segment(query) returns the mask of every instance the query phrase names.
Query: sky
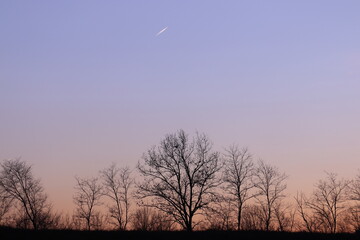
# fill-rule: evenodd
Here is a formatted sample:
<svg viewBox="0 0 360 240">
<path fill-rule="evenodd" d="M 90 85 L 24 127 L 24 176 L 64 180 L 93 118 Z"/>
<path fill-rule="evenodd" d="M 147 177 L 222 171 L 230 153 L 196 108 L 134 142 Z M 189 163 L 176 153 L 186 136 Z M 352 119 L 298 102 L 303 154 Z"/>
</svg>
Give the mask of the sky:
<svg viewBox="0 0 360 240">
<path fill-rule="evenodd" d="M 214 145 L 214 150 L 220 151 L 232 144 L 248 148 L 255 160 L 261 159 L 276 166 L 288 175 L 288 193 L 294 194 L 298 191 L 310 191 L 318 179 L 325 177 L 325 171 L 338 173 L 340 177 L 351 178 L 357 174 L 360 162 L 360 1 L 307 0 L 301 1 L 230 1 L 191 0 L 167 1 L 95 1 L 89 0 L 37 1 L 0 1 L 0 160 L 20 158 L 33 166 L 34 174 L 41 179 L 56 210 L 71 211 L 76 176 L 84 177 L 97 176 L 99 171 L 112 163 L 133 168 L 150 147 L 159 143 L 166 134 L 183 129 L 192 136 L 196 131 L 206 133 Z"/>
</svg>

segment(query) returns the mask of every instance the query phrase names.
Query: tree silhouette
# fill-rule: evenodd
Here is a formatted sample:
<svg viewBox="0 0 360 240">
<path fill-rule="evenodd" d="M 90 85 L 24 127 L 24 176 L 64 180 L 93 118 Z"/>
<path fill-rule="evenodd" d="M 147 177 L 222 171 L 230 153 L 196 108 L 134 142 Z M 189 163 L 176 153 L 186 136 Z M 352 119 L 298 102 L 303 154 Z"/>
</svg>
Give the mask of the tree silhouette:
<svg viewBox="0 0 360 240">
<path fill-rule="evenodd" d="M 252 182 L 252 177 L 254 173 L 254 167 L 251 154 L 249 153 L 247 149 L 240 149 L 236 146 L 232 146 L 226 150 L 225 159 L 225 165 L 223 177 L 223 180 L 225 184 L 225 191 L 229 194 L 231 199 L 235 204 L 237 215 L 237 223 L 236 221 L 237 230 L 241 230 L 242 213 L 245 202 L 252 198 L 253 196 L 249 191 L 255 186 Z"/>
<path fill-rule="evenodd" d="M 170 217 L 170 216 L 159 211 L 155 211 L 149 207 L 141 207 L 136 210 L 132 216 L 132 222 L 133 228 L 134 230 L 143 231 L 168 231 L 173 230 L 173 222 Z"/>
<path fill-rule="evenodd" d="M 203 134 L 197 134 L 193 141 L 190 141 L 186 133 L 181 129 L 178 133 L 167 135 L 157 148 L 153 147 L 143 157 L 144 163 L 138 164 L 138 168 L 144 179 L 142 183 L 138 185 L 138 189 L 137 194 L 140 199 L 149 198 L 149 202 L 143 204 L 154 207 L 172 216 L 176 222 L 188 231 L 192 231 L 194 227 L 193 219 L 196 214 L 210 203 L 212 197 L 215 193 L 215 189 L 219 182 L 215 175 L 220 170 L 219 159 L 219 153 L 211 151 L 212 145 L 207 137 Z"/>
<path fill-rule="evenodd" d="M 254 174 L 254 185 L 256 189 L 256 193 L 255 197 L 262 211 L 264 218 L 263 226 L 265 231 L 269 231 L 271 226 L 276 205 L 279 201 L 285 197 L 284 193 L 283 193 L 286 188 L 286 184 L 284 182 L 287 177 L 284 173 L 280 173 L 278 169 L 270 164 L 266 164 L 264 161 L 260 160 Z"/>
<path fill-rule="evenodd" d="M 352 205 L 348 210 L 348 215 L 349 213 L 348 219 L 350 223 L 354 228 L 356 231 L 360 231 L 360 170 L 359 172 L 349 186 L 348 192 L 349 198 L 353 203 L 353 207 Z"/>
<path fill-rule="evenodd" d="M 14 198 L 3 188 L 1 184 L 0 185 L 0 227 L 5 219 L 5 218 L 9 212 L 12 205 L 12 202 Z"/>
<path fill-rule="evenodd" d="M 317 218 L 312 212 L 308 210 L 307 204 L 308 200 L 305 195 L 305 194 L 301 192 L 296 195 L 295 199 L 297 207 L 297 211 L 300 216 L 302 224 L 301 223 L 299 227 L 301 230 L 305 230 L 304 229 L 308 232 L 315 232 L 320 230 L 321 225 Z"/>
<path fill-rule="evenodd" d="M 110 167 L 101 171 L 101 177 L 103 181 L 104 190 L 104 194 L 111 200 L 110 206 L 108 206 L 108 210 L 110 214 L 110 216 L 114 221 L 111 223 L 115 224 L 118 230 L 126 230 L 129 219 L 130 197 L 130 189 L 134 181 L 131 177 L 129 168 L 118 168 L 114 163 Z"/>
<path fill-rule="evenodd" d="M 327 173 L 326 179 L 320 179 L 316 185 L 315 189 L 311 198 L 306 200 L 305 205 L 311 210 L 313 215 L 317 217 L 318 223 L 319 221 L 327 232 L 336 233 L 337 231 L 338 219 L 340 215 L 341 215 L 345 208 L 344 204 L 346 200 L 346 190 L 350 182 L 347 180 L 342 179 L 338 179 L 336 173 Z"/>
<path fill-rule="evenodd" d="M 15 160 L 6 160 L 1 164 L 0 181 L 0 186 L 6 194 L 16 200 L 20 207 L 20 219 L 18 219 L 18 224 L 22 227 L 28 228 L 29 222 L 33 229 L 39 229 L 48 228 L 55 224 L 56 216 L 51 213 L 51 205 L 47 202 L 47 197 L 41 184 L 39 179 L 35 179 L 31 171 L 31 166 L 27 165 L 26 162 L 17 159 Z"/>
<path fill-rule="evenodd" d="M 102 195 L 102 188 L 99 183 L 98 178 L 80 178 L 76 177 L 76 187 L 75 185 L 76 192 L 74 196 L 74 202 L 76 206 L 76 216 L 80 219 L 85 220 L 87 230 L 91 230 L 95 225 L 94 223 L 98 222 L 99 218 L 99 213 L 94 208 L 100 204 L 100 199 Z"/>
</svg>

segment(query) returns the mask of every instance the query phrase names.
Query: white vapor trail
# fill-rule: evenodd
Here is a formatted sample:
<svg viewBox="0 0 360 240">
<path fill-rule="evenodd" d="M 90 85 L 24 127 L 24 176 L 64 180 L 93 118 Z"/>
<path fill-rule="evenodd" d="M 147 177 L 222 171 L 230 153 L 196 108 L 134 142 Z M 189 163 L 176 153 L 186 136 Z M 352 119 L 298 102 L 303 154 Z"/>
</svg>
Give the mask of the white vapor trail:
<svg viewBox="0 0 360 240">
<path fill-rule="evenodd" d="M 160 31 L 155 35 L 158 36 L 163 33 L 163 32 L 167 30 L 168 27 L 166 27 Z"/>
</svg>

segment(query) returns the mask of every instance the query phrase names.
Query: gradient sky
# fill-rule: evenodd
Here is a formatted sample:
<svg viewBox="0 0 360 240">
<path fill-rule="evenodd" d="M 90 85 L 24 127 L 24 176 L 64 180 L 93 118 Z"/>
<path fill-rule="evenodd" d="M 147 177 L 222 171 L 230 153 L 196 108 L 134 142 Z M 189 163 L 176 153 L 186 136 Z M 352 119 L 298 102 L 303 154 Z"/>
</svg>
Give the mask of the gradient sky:
<svg viewBox="0 0 360 240">
<path fill-rule="evenodd" d="M 249 148 L 256 159 L 260 158 L 277 166 L 289 175 L 288 186 L 290 194 L 300 190 L 310 190 L 317 179 L 324 177 L 324 171 L 336 172 L 343 177 L 354 177 L 360 165 L 360 1 L 312 1 L 249 1 L 155 1 L 79 1 L 27 1 L 0 1 L 0 160 L 19 157 L 33 165 L 34 174 L 41 178 L 55 208 L 61 210 L 71 209 L 75 182 L 74 176 L 92 176 L 112 162 L 133 167 L 147 149 L 161 140 L 167 134 L 183 128 L 188 133 L 205 132 L 213 142 L 215 150 L 221 150 L 233 143 Z M 167 26 L 167 30 L 157 37 L 156 33 Z"/>
</svg>

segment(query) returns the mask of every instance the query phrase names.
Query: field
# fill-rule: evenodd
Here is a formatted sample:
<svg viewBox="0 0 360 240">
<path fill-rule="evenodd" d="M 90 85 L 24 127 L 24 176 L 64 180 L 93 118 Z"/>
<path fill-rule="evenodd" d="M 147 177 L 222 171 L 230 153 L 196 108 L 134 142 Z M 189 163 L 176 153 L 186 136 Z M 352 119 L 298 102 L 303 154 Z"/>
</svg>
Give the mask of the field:
<svg viewBox="0 0 360 240">
<path fill-rule="evenodd" d="M 39 240 L 46 239 L 55 239 L 78 240 L 84 239 L 88 240 L 97 239 L 105 240 L 109 239 L 136 240 L 134 239 L 159 240 L 173 240 L 182 239 L 189 240 L 194 239 L 198 240 L 221 239 L 221 240 L 230 239 L 253 240 L 262 239 L 293 240 L 333 240 L 337 239 L 346 240 L 351 240 L 360 239 L 360 234 L 356 233 L 351 234 L 347 233 L 332 234 L 312 233 L 296 232 L 298 233 L 278 232 L 246 231 L 237 232 L 233 231 L 204 231 L 186 232 L 182 231 L 162 232 L 129 231 L 124 232 L 116 231 L 86 231 L 64 230 L 44 230 L 37 231 L 6 228 L 0 228 L 0 240 L 11 239 L 35 239 Z"/>
</svg>

